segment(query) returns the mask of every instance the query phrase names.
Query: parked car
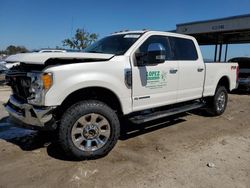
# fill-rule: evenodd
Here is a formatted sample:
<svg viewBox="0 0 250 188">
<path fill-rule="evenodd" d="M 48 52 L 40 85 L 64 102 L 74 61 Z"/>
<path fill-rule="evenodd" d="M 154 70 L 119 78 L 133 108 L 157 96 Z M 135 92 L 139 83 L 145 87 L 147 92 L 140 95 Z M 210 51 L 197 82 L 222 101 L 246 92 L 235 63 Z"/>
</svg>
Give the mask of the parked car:
<svg viewBox="0 0 250 188">
<path fill-rule="evenodd" d="M 7 62 L 23 62 L 13 70 L 9 71 L 7 76 L 8 84 L 12 87 L 13 93 L 5 107 L 12 119 L 20 124 L 36 128 L 52 129 L 58 131 L 59 141 L 66 154 L 79 159 L 97 158 L 108 154 L 115 145 L 119 138 L 121 117 L 127 118 L 133 122 L 138 124 L 195 109 L 206 107 L 210 113 L 216 116 L 223 114 L 226 108 L 228 99 L 227 93 L 237 87 L 238 63 L 205 63 L 196 39 L 190 36 L 167 32 L 151 31 L 131 31 L 112 34 L 98 41 L 80 53 L 31 53 L 19 54 L 8 57 Z"/>
<path fill-rule="evenodd" d="M 5 62 L 0 62 L 0 84 L 4 84 L 5 82 L 5 75 L 8 69 L 7 68 L 5 65 Z"/>
<path fill-rule="evenodd" d="M 227 62 L 237 62 L 239 65 L 239 78 L 238 82 L 239 84 L 238 89 L 241 90 L 250 91 L 250 57 L 236 57 L 231 59 Z"/>
<path fill-rule="evenodd" d="M 8 69 L 5 65 L 4 63 L 0 63 L 0 74 L 5 73 Z"/>
<path fill-rule="evenodd" d="M 50 53 L 53 52 L 51 53 L 56 52 L 60 52 L 64 53 L 68 51 L 64 50 L 52 49 L 51 49 L 44 49 L 37 52 L 40 53 Z"/>
</svg>

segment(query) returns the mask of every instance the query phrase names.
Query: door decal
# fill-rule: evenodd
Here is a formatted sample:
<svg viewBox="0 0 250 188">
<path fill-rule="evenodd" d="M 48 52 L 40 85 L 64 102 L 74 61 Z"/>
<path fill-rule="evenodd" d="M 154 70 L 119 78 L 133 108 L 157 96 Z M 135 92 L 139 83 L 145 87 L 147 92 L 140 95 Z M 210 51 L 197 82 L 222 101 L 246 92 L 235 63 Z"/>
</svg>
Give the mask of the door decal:
<svg viewBox="0 0 250 188">
<path fill-rule="evenodd" d="M 163 71 L 147 71 L 146 75 L 147 73 L 146 79 L 147 77 L 147 83 L 145 87 L 151 89 L 157 89 L 162 88 L 167 85 L 167 72 Z"/>
</svg>

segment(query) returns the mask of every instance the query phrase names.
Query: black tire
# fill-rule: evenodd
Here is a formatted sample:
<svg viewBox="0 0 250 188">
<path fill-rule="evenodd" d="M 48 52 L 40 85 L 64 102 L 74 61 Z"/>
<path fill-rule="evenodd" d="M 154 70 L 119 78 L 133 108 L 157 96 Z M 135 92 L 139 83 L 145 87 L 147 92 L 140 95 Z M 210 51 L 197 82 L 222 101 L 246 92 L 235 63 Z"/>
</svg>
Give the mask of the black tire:
<svg viewBox="0 0 250 188">
<path fill-rule="evenodd" d="M 218 86 L 217 88 L 214 96 L 209 98 L 206 100 L 208 108 L 207 110 L 209 114 L 213 115 L 214 116 L 218 116 L 223 114 L 227 106 L 228 98 L 228 94 L 226 88 L 223 86 Z M 224 100 L 223 100 L 219 97 L 222 97 L 222 99 L 224 95 Z"/>
<path fill-rule="evenodd" d="M 112 109 L 102 102 L 93 100 L 87 101 L 82 101 L 75 104 L 68 109 L 66 111 L 62 117 L 60 126 L 59 127 L 59 142 L 62 148 L 68 156 L 74 159 L 80 160 L 100 158 L 108 154 L 116 144 L 119 137 L 120 131 L 120 124 L 118 118 L 116 114 Z M 105 140 L 105 144 L 100 148 L 94 151 L 84 151 L 80 149 L 75 145 L 71 133 L 72 135 L 73 125 L 74 127 L 77 121 L 77 124 L 80 118 L 92 113 L 98 114 L 105 118 L 109 123 L 109 137 Z M 88 134 L 89 136 L 89 131 Z"/>
</svg>

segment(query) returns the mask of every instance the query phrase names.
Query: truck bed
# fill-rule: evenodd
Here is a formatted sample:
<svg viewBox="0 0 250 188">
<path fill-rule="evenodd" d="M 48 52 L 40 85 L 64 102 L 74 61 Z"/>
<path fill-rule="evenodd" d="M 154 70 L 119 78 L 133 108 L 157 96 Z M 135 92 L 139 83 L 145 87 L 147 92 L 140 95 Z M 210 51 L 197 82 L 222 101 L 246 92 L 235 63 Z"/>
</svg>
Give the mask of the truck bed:
<svg viewBox="0 0 250 188">
<path fill-rule="evenodd" d="M 206 70 L 205 75 L 203 96 L 205 97 L 208 96 L 213 96 L 215 92 L 218 80 L 223 76 L 227 79 L 228 79 L 229 85 L 229 89 L 230 91 L 236 88 L 237 86 L 237 82 L 231 82 L 229 81 L 237 80 L 237 76 L 238 72 L 237 73 L 238 67 L 237 69 L 238 65 L 237 63 L 219 62 L 205 62 L 205 68 Z"/>
</svg>

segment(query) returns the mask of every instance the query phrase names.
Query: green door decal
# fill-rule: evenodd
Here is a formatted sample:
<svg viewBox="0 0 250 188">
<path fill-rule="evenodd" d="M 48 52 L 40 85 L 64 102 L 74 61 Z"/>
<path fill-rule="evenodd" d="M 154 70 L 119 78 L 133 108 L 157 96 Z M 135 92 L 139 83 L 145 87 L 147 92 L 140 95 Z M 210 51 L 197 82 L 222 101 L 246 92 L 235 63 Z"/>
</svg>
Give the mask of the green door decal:
<svg viewBox="0 0 250 188">
<path fill-rule="evenodd" d="M 167 72 L 163 71 L 148 71 L 147 74 L 147 83 L 146 88 L 153 89 L 157 89 L 162 88 L 167 85 Z"/>
</svg>

